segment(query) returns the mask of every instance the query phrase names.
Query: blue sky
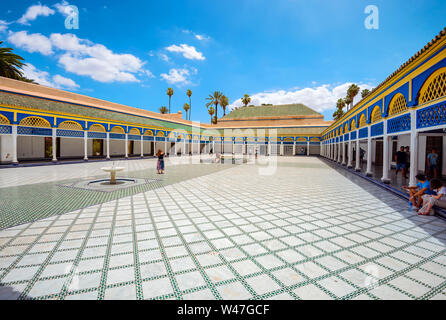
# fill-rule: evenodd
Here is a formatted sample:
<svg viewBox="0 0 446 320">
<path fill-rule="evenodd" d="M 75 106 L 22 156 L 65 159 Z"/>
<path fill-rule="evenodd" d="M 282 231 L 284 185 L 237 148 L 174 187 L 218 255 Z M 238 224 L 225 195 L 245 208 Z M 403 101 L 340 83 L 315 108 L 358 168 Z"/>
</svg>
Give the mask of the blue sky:
<svg viewBox="0 0 446 320">
<path fill-rule="evenodd" d="M 303 103 L 323 113 L 330 120 L 337 99 L 344 96 L 347 86 L 353 82 L 364 88 L 371 88 L 377 85 L 421 48 L 445 27 L 446 1 L 390 0 L 363 1 L 359 0 L 252 0 L 76 1 L 17 1 L 0 2 L 0 37 L 29 63 L 25 70 L 26 74 L 42 84 L 153 111 L 168 103 L 166 89 L 171 86 L 175 92 L 172 98 L 172 112 L 178 112 L 187 101 L 186 90 L 192 89 L 192 120 L 209 122 L 205 98 L 215 90 L 222 91 L 230 100 L 231 106 L 240 105 L 239 99 L 246 93 L 251 94 L 253 103 Z M 363 9 L 369 4 L 376 5 L 379 10 L 379 29 L 365 29 L 364 22 L 367 16 Z M 79 29 L 65 29 L 66 14 L 65 7 L 68 3 L 79 8 Z"/>
</svg>

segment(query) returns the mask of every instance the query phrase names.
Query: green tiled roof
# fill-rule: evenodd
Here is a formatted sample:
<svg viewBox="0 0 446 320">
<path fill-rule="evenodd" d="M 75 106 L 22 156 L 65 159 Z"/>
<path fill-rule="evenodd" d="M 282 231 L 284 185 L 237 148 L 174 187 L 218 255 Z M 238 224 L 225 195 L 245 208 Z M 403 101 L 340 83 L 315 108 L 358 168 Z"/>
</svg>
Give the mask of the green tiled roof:
<svg viewBox="0 0 446 320">
<path fill-rule="evenodd" d="M 252 106 L 242 107 L 238 109 L 232 111 L 222 118 L 226 120 L 238 118 L 265 117 L 292 116 L 321 116 L 321 114 L 308 107 L 303 104 L 288 104 L 286 105 L 272 105 Z"/>
</svg>

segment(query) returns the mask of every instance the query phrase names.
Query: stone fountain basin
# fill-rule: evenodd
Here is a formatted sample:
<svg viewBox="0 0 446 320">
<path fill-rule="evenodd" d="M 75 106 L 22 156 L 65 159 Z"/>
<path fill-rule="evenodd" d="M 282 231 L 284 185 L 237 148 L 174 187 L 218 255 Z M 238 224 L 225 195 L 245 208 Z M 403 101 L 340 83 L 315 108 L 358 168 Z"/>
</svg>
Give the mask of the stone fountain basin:
<svg viewBox="0 0 446 320">
<path fill-rule="evenodd" d="M 117 167 L 111 166 L 113 167 L 102 167 L 101 170 L 103 170 L 105 172 L 109 172 L 110 174 L 110 184 L 114 185 L 117 184 L 116 179 L 116 172 L 122 171 L 126 168 L 124 167 Z"/>
</svg>

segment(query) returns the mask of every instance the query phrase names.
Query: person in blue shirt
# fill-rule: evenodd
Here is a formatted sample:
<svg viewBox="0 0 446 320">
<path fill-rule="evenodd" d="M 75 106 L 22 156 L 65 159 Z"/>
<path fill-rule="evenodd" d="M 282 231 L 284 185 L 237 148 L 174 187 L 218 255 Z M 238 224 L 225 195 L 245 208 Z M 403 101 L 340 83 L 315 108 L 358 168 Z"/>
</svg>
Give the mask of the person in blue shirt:
<svg viewBox="0 0 446 320">
<path fill-rule="evenodd" d="M 439 154 L 437 154 L 435 149 L 432 149 L 431 154 L 430 152 L 427 156 L 427 163 L 429 170 L 429 174 L 435 178 L 437 178 L 438 174 L 438 162 Z"/>
<path fill-rule="evenodd" d="M 437 194 L 430 188 L 430 183 L 423 174 L 417 174 L 416 177 L 417 182 L 416 186 L 408 187 L 410 186 L 403 186 L 403 188 L 409 191 L 409 200 L 412 204 L 413 206 L 413 210 L 418 210 L 421 206 L 423 201 L 422 196 L 426 194 Z"/>
</svg>

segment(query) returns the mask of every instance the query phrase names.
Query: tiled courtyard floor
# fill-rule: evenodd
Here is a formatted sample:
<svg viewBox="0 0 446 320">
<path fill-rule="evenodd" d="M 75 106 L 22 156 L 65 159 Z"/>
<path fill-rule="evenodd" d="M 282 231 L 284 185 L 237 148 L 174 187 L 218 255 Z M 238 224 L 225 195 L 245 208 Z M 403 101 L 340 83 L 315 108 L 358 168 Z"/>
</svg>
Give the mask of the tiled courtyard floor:
<svg viewBox="0 0 446 320">
<path fill-rule="evenodd" d="M 0 299 L 313 299 L 446 299 L 446 222 L 437 217 L 420 217 L 407 210 L 407 202 L 354 175 L 333 169 L 317 158 L 296 157 L 290 158 L 282 157 L 277 160 L 277 168 L 251 164 L 227 165 L 184 164 L 168 168 L 168 176 L 153 176 L 166 181 L 148 190 L 120 196 L 69 212 L 54 212 L 45 218 L 0 230 Z M 20 203 L 19 197 L 7 200 L 4 195 L 9 182 L 20 195 L 21 188 L 29 188 L 29 181 L 37 182 L 31 188 L 40 188 L 49 182 L 56 183 L 76 178 L 76 173 L 83 179 L 95 175 L 98 164 L 78 164 L 78 173 L 68 166 L 5 169 L 0 172 L 0 201 L 11 207 Z M 135 160 L 126 174 L 130 176 L 145 173 L 151 177 L 154 164 L 152 160 Z M 58 195 L 58 188 L 49 188 L 50 205 Z M 24 169 L 35 179 L 27 179 Z M 20 206 L 15 213 L 20 216 Z"/>
</svg>

